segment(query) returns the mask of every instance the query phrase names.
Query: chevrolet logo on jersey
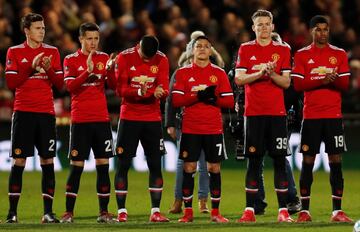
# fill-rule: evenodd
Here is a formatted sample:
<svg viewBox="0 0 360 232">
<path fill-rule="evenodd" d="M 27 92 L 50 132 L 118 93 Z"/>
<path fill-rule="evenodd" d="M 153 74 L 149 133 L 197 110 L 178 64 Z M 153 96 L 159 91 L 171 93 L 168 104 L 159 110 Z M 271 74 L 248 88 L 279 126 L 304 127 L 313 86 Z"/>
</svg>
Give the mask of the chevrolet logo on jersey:
<svg viewBox="0 0 360 232">
<path fill-rule="evenodd" d="M 203 90 L 208 87 L 206 84 L 201 84 L 197 86 L 193 86 L 191 89 L 192 92 L 196 92 L 202 90 Z"/>
<path fill-rule="evenodd" d="M 310 73 L 313 74 L 322 75 L 326 75 L 328 73 L 334 72 L 332 71 L 335 69 L 331 68 L 327 68 L 326 66 L 320 66 L 316 68 L 313 68 Z"/>
<path fill-rule="evenodd" d="M 261 69 L 266 67 L 266 63 L 259 63 L 261 64 L 254 65 L 252 68 L 252 70 L 256 70 L 257 71 L 261 70 Z"/>
<path fill-rule="evenodd" d="M 155 79 L 154 77 L 149 77 L 145 75 L 140 75 L 140 76 L 132 78 L 132 81 L 137 82 L 141 83 L 139 84 L 153 83 Z"/>
</svg>

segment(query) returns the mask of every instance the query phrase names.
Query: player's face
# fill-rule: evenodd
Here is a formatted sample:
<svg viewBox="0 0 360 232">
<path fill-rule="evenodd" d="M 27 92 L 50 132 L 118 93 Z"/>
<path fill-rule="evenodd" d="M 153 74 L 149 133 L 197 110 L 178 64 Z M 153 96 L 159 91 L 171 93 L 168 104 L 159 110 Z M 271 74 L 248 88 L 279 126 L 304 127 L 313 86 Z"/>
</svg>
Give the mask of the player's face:
<svg viewBox="0 0 360 232">
<path fill-rule="evenodd" d="M 326 23 L 318 23 L 312 30 L 312 34 L 313 40 L 315 44 L 324 45 L 328 43 L 329 37 L 329 25 Z"/>
<path fill-rule="evenodd" d="M 252 29 L 255 33 L 257 39 L 271 39 L 271 32 L 273 31 L 274 27 L 274 25 L 273 25 L 270 17 L 264 16 L 260 16 L 255 19 L 253 24 Z"/>
<path fill-rule="evenodd" d="M 209 60 L 209 58 L 211 55 L 211 45 L 209 41 L 205 39 L 198 39 L 194 45 L 193 52 L 195 61 L 196 60 Z"/>
<path fill-rule="evenodd" d="M 27 39 L 34 43 L 42 43 L 45 35 L 45 26 L 43 21 L 35 21 L 37 22 L 32 22 L 29 29 L 25 28 L 25 33 L 27 37 Z"/>
<path fill-rule="evenodd" d="M 94 50 L 95 52 L 98 48 L 100 36 L 99 38 L 99 32 L 97 31 L 86 31 L 82 37 L 81 35 L 79 39 L 81 44 L 82 50 L 83 53 L 87 54 Z"/>
</svg>

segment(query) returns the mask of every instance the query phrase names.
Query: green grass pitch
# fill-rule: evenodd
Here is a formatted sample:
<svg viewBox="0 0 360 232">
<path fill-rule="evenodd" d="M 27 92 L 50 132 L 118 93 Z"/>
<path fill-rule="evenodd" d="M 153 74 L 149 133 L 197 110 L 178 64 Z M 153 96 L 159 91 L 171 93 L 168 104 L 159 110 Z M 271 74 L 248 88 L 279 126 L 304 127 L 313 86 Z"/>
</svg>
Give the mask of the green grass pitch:
<svg viewBox="0 0 360 232">
<path fill-rule="evenodd" d="M 322 172 L 314 172 L 314 181 L 312 190 L 311 211 L 314 222 L 305 224 L 282 224 L 276 223 L 277 211 L 276 197 L 273 186 L 273 173 L 270 169 L 265 171 L 266 197 L 269 204 L 265 214 L 257 217 L 257 223 L 244 225 L 235 223 L 245 206 L 244 179 L 245 173 L 244 169 L 234 170 L 227 170 L 222 171 L 222 199 L 220 207 L 222 214 L 230 219 L 231 223 L 219 225 L 209 222 L 209 215 L 198 213 L 197 202 L 197 197 L 194 198 L 194 210 L 195 218 L 194 222 L 184 225 L 177 222 L 180 215 L 168 215 L 167 211 L 173 200 L 174 173 L 164 173 L 164 189 L 161 210 L 171 219 L 171 223 L 157 224 L 147 223 L 150 211 L 150 201 L 147 186 L 148 178 L 147 173 L 140 173 L 132 170 L 129 174 L 129 192 L 127 200 L 127 207 L 129 215 L 129 222 L 120 224 L 99 224 L 95 222 L 98 212 L 98 204 L 95 185 L 96 179 L 96 173 L 83 173 L 79 192 L 75 208 L 75 222 L 70 224 L 41 225 L 40 220 L 43 210 L 40 184 L 41 174 L 37 172 L 25 172 L 23 180 L 23 191 L 19 204 L 18 215 L 20 223 L 11 225 L 4 223 L 8 209 L 7 188 L 8 172 L 0 172 L 0 220 L 0 231 L 104 231 L 108 230 L 115 231 L 142 231 L 146 230 L 159 231 L 248 231 L 256 232 L 271 231 L 281 231 L 302 232 L 306 231 L 327 232 L 339 231 L 343 232 L 352 231 L 352 224 L 329 223 L 331 211 L 331 194 L 328 173 Z M 360 220 L 360 170 L 344 170 L 345 188 L 343 208 L 349 216 L 356 220 Z M 54 206 L 54 210 L 60 218 L 65 208 L 65 183 L 68 175 L 67 171 L 56 172 L 56 190 Z M 113 192 L 108 210 L 116 214 L 116 202 Z M 295 178 L 297 183 L 299 178 L 299 172 L 295 172 Z M 111 182 L 115 174 L 111 173 Z"/>
</svg>

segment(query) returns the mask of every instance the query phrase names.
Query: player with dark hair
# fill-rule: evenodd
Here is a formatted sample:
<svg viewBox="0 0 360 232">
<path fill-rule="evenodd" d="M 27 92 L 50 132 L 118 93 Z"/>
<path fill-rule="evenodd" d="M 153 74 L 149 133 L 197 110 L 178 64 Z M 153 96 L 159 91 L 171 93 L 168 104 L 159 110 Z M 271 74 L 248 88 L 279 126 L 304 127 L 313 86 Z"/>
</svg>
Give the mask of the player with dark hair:
<svg viewBox="0 0 360 232">
<path fill-rule="evenodd" d="M 94 154 L 97 174 L 97 183 L 96 185 L 100 211 L 97 221 L 101 223 L 113 222 L 112 217 L 108 212 L 108 206 L 110 195 L 109 162 L 109 158 L 113 157 L 113 142 L 109 116 L 105 94 L 105 85 L 113 89 L 117 88 L 113 66 L 108 66 L 112 58 L 105 53 L 98 51 L 98 47 L 100 39 L 99 28 L 95 23 L 85 23 L 80 26 L 79 33 L 79 40 L 81 44 L 81 48 L 74 53 L 67 56 L 64 60 L 65 80 L 66 86 L 71 95 L 71 119 L 69 157 L 70 161 L 70 171 L 66 186 L 66 211 L 62 217 L 61 223 L 72 223 L 74 215 L 74 208 L 80 183 L 80 179 L 84 166 L 84 160 L 88 159 L 91 148 Z"/>
<path fill-rule="evenodd" d="M 277 220 L 280 222 L 293 222 L 286 207 L 288 188 L 288 182 L 285 169 L 286 157 L 288 154 L 288 147 L 286 121 L 286 114 L 284 103 L 283 89 L 289 88 L 290 82 L 290 48 L 284 44 L 272 41 L 271 34 L 274 28 L 273 19 L 271 12 L 264 10 L 258 10 L 252 15 L 253 24 L 252 28 L 256 36 L 255 40 L 242 44 L 239 49 L 235 81 L 238 85 L 245 85 L 245 138 L 244 153 L 248 160 L 248 164 L 246 178 L 246 208 L 242 216 L 237 222 L 256 222 L 254 210 L 255 203 L 259 189 L 260 170 L 266 150 L 273 160 L 274 168 L 274 183 L 278 201 L 279 211 Z"/>
<path fill-rule="evenodd" d="M 128 172 L 131 165 L 132 158 L 136 155 L 136 150 L 140 141 L 143 147 L 149 170 L 149 190 L 151 198 L 152 207 L 149 222 L 167 222 L 170 220 L 160 213 L 160 207 L 163 185 L 161 166 L 162 155 L 165 154 L 162 131 L 160 104 L 160 100 L 165 100 L 168 94 L 169 78 L 169 66 L 167 57 L 158 50 L 159 46 L 159 42 L 155 36 L 147 35 L 141 39 L 139 44 L 120 53 L 117 58 L 116 63 L 116 74 L 118 85 L 118 92 L 122 100 L 116 147 L 116 152 L 119 162 L 115 176 L 115 189 L 118 208 L 118 222 L 126 222 L 128 215 L 125 206 L 126 197 L 128 192 Z"/>
<path fill-rule="evenodd" d="M 330 181 L 332 192 L 332 200 L 333 210 L 331 218 L 331 222 L 353 222 L 341 209 L 341 205 L 344 186 L 344 182 L 342 172 L 342 163 L 341 153 L 345 152 L 346 150 L 341 108 L 341 92 L 348 90 L 350 72 L 349 69 L 347 56 L 344 50 L 329 44 L 329 24 L 328 20 L 325 16 L 317 15 L 310 20 L 310 28 L 313 41 L 312 44 L 297 51 L 295 55 L 294 66 L 291 76 L 293 77 L 295 90 L 300 91 L 304 91 L 304 99 L 303 120 L 301 132 L 301 149 L 300 151 L 303 155 L 303 159 L 300 178 L 300 191 L 301 195 L 302 209 L 298 217 L 297 222 L 307 222 L 312 220 L 309 210 L 311 187 L 313 180 L 313 168 L 316 155 L 319 152 L 321 140 L 325 142 L 325 150 L 328 154 L 330 170 Z"/>
<path fill-rule="evenodd" d="M 19 45 L 9 48 L 7 54 L 5 75 L 8 88 L 15 91 L 14 111 L 12 122 L 12 130 L 11 137 L 12 143 L 10 156 L 13 158 L 14 162 L 10 172 L 8 193 L 10 206 L 6 222 L 9 223 L 18 223 L 17 206 L 21 194 L 22 184 L 22 176 L 27 157 L 34 156 L 34 145 L 40 157 L 40 162 L 42 170 L 42 193 L 44 205 L 44 214 L 42 218 L 42 223 L 56 223 L 60 221 L 56 218 L 52 210 L 53 199 L 55 190 L 55 179 L 53 159 L 56 155 L 56 140 L 55 117 L 52 86 L 54 86 L 61 90 L 63 86 L 63 75 L 59 52 L 57 48 L 44 43 L 45 29 L 44 21 L 42 16 L 31 12 L 22 18 L 21 26 L 26 36 L 26 41 Z"/>
<path fill-rule="evenodd" d="M 221 112 L 221 108 L 230 108 L 234 106 L 233 94 L 225 72 L 220 68 L 210 62 L 210 57 L 212 52 L 210 40 L 205 36 L 198 36 L 193 43 L 193 54 L 194 56 L 192 64 L 183 67 L 178 70 L 176 74 L 174 87 L 172 91 L 174 107 L 184 107 L 183 111 L 182 132 L 179 158 L 184 160 L 182 191 L 185 208 L 183 217 L 179 219 L 179 222 L 185 223 L 193 221 L 193 214 L 192 203 L 194 184 L 194 177 L 201 150 L 204 151 L 209 174 L 209 186 L 210 190 L 212 207 L 211 214 L 211 221 L 219 223 L 225 223 L 229 221 L 219 213 L 219 207 L 221 196 L 221 184 L 220 165 L 221 161 L 227 158 L 224 143 Z"/>
</svg>

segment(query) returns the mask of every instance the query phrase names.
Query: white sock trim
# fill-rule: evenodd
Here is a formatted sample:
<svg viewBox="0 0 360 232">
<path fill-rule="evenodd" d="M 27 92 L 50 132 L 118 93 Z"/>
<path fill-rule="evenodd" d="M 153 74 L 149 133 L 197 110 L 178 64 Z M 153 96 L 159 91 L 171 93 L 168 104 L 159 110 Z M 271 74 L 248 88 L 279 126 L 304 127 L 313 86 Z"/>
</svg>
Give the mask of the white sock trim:
<svg viewBox="0 0 360 232">
<path fill-rule="evenodd" d="M 118 214 L 122 213 L 126 213 L 127 215 L 127 209 L 125 208 L 120 208 L 122 209 L 118 209 Z"/>
<path fill-rule="evenodd" d="M 251 210 L 250 211 L 254 212 L 254 208 L 252 207 L 247 207 L 246 206 L 245 211 L 247 210 Z"/>
<path fill-rule="evenodd" d="M 288 209 L 286 208 L 279 208 L 279 212 L 284 210 L 288 211 Z"/>
<path fill-rule="evenodd" d="M 160 208 L 152 208 L 151 211 L 151 215 L 157 212 L 160 212 Z"/>
<path fill-rule="evenodd" d="M 332 216 L 335 216 L 337 213 L 343 211 L 341 210 L 335 210 L 332 212 Z"/>
</svg>

